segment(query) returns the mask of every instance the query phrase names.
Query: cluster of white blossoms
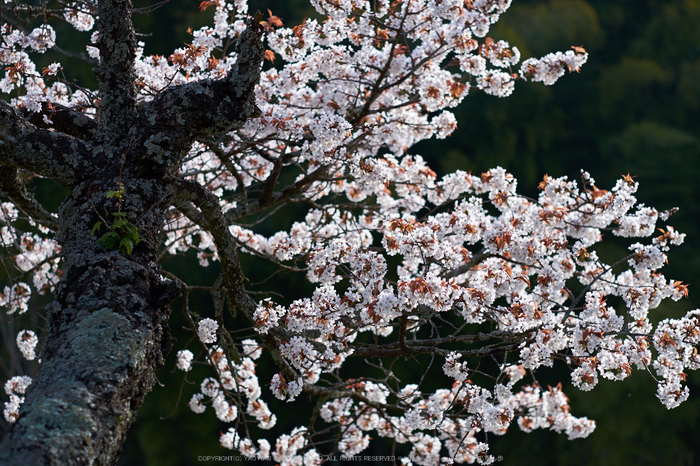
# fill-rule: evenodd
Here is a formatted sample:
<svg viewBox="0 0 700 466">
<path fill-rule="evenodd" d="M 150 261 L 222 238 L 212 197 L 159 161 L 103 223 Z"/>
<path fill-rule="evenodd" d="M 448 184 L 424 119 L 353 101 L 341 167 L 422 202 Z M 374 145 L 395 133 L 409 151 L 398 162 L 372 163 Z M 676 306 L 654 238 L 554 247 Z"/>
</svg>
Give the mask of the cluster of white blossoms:
<svg viewBox="0 0 700 466">
<path fill-rule="evenodd" d="M 6 382 L 4 386 L 5 393 L 9 396 L 9 401 L 4 403 L 4 417 L 7 422 L 14 423 L 19 415 L 19 408 L 25 399 L 22 395 L 24 395 L 28 386 L 32 384 L 32 379 L 27 376 L 15 376 Z"/>
<path fill-rule="evenodd" d="M 191 370 L 191 364 L 194 358 L 194 356 L 192 352 L 188 350 L 179 350 L 177 354 L 177 369 L 187 372 Z"/>
<path fill-rule="evenodd" d="M 215 343 L 217 339 L 216 333 L 219 325 L 215 320 L 209 318 L 205 318 L 200 321 L 198 325 L 198 334 L 199 338 L 203 343 L 208 344 Z"/>
<path fill-rule="evenodd" d="M 21 281 L 15 281 L 9 286 L 5 285 L 0 293 L 0 306 L 7 309 L 8 314 L 23 314 L 28 310 L 29 302 L 33 292 L 40 295 L 53 290 L 58 281 L 57 275 L 60 247 L 55 240 L 44 236 L 49 230 L 31 221 L 30 226 L 38 228 L 36 232 L 23 232 L 19 227 L 22 220 L 16 207 L 11 202 L 1 202 L 0 207 L 0 241 L 3 248 L 12 251 L 15 266 L 26 276 L 27 282 Z"/>
<path fill-rule="evenodd" d="M 261 356 L 259 345 L 253 340 L 249 339 L 242 342 L 244 350 L 243 356 L 237 361 L 230 361 L 225 354 L 225 350 L 218 346 L 205 345 L 208 355 L 208 360 L 211 366 L 216 371 L 215 377 L 209 377 L 203 380 L 200 385 L 200 391 L 192 396 L 189 402 L 190 409 L 196 413 L 204 413 L 208 404 L 213 407 L 217 417 L 224 422 L 238 422 L 244 415 L 257 420 L 257 428 L 268 430 L 276 425 L 276 416 L 272 414 L 266 402 L 261 398 L 262 394 L 255 371 L 255 365 L 253 361 Z M 183 350 L 178 353 L 178 368 L 184 371 L 189 371 L 193 355 L 189 350 Z M 229 432 L 234 433 L 235 429 L 231 428 Z"/>
<path fill-rule="evenodd" d="M 296 333 L 280 347 L 280 353 L 299 374 L 329 373 L 354 354 L 384 356 L 416 352 L 445 355 L 444 373 L 455 380 L 451 388 L 424 394 L 410 386 L 410 397 L 390 388 L 392 384 L 353 383 L 347 397 L 328 401 L 321 412 L 324 421 L 341 424 L 340 452 L 351 456 L 367 446 L 370 431 L 413 446 L 408 459 L 417 464 L 433 464 L 442 447 L 455 462 L 490 462 L 486 444 L 475 439 L 480 432 L 503 434 L 514 420 L 521 429 L 547 428 L 574 438 L 586 437 L 594 428 L 593 421 L 572 416 L 560 386 L 544 389 L 534 383 L 513 392 L 513 385 L 529 371 L 560 361 L 573 365 L 572 382 L 581 389 L 592 390 L 599 376 L 618 381 L 630 375 L 633 367 L 643 370 L 653 367 L 659 376 L 659 399 L 671 409 L 688 397 L 684 370 L 697 369 L 698 311 L 692 311 L 686 318 L 666 320 L 654 331 L 648 312 L 667 298 L 678 300 L 687 293 L 687 286 L 660 275 L 669 246 L 681 244 L 684 236 L 667 226 L 647 244 L 633 243 L 628 256 L 617 262 L 629 268 L 615 273 L 593 250 L 606 229 L 621 237 L 649 238 L 667 215 L 641 205 L 635 209 L 637 184 L 627 175 L 610 192 L 596 187 L 593 179 L 584 172 L 582 186 L 565 178 L 547 178 L 540 184 L 541 194 L 537 201 L 517 195 L 515 180 L 502 169 L 494 169 L 478 177 L 463 173 L 422 186 L 429 203 L 447 205 L 446 212 L 418 218 L 407 209 L 398 217 L 392 204 L 358 218 L 345 211 L 342 220 L 333 215 L 309 214 L 307 228 L 295 227 L 258 250 L 276 256 L 281 249 L 307 259 L 309 280 L 320 284 L 312 298 L 298 300 L 287 306 L 264 300 L 255 312 L 257 330 L 264 335 L 277 326 Z M 508 340 L 506 336 L 524 335 L 509 348 L 520 355 L 517 362 L 504 366 L 495 380 L 507 380 L 488 389 L 468 380 L 473 373 L 460 358 L 482 356 L 479 350 L 444 351 L 438 344 L 480 341 L 458 331 L 459 319 L 465 324 L 491 322 L 496 330 L 485 338 Z M 420 337 L 420 327 L 435 326 L 439 316 L 455 325 L 437 338 Z M 386 337 L 397 334 L 399 338 L 368 350 L 367 343 L 357 344 L 364 332 Z M 298 394 L 286 392 L 285 378 L 277 373 L 270 384 L 275 396 L 291 401 Z M 382 254 L 358 238 L 364 229 L 381 233 Z M 392 280 L 384 254 L 403 258 Z M 605 303 L 608 296 L 619 296 L 627 309 L 616 310 Z M 388 416 L 379 408 L 391 406 L 404 412 L 403 416 Z M 303 461 L 308 449 L 289 458 L 289 464 Z M 659 352 L 654 360 L 651 343 Z M 405 328 L 412 337 L 400 335 Z M 325 225 L 312 220 L 325 218 Z M 576 282 L 580 291 L 572 294 Z M 424 431 L 440 432 L 437 437 Z"/>
<path fill-rule="evenodd" d="M 36 355 L 35 350 L 38 343 L 38 338 L 34 332 L 30 330 L 23 330 L 18 333 L 16 341 L 18 347 L 22 353 L 25 358 L 30 361 L 35 359 Z"/>
<path fill-rule="evenodd" d="M 656 371 L 660 402 L 672 409 L 688 397 L 684 371 L 698 369 L 700 310 L 654 325 L 650 312 L 666 298 L 677 300 L 687 294 L 687 286 L 660 273 L 670 246 L 682 244 L 684 236 L 664 223 L 670 214 L 636 203 L 637 184 L 628 174 L 609 190 L 600 189 L 587 172 L 580 181 L 544 176 L 537 200 L 518 195 L 516 179 L 500 166 L 478 176 L 460 171 L 439 178 L 422 157 L 407 153 L 416 142 L 432 137 L 446 137 L 458 126 L 450 109 L 476 90 L 504 98 L 521 79 L 550 83 L 583 65 L 588 57 L 582 47 L 522 61 L 518 49 L 486 35 L 510 4 L 510 0 L 311 0 L 324 21 L 309 20 L 289 29 L 272 13 L 262 24 L 267 32 L 268 60 L 255 96 L 262 115 L 222 138 L 193 145 L 181 168 L 181 176 L 203 186 L 219 198 L 231 239 L 245 252 L 292 270 L 303 270 L 316 289 L 311 296 L 288 302 L 265 297 L 249 317 L 257 339 L 236 340 L 212 318 L 201 319 L 195 329 L 202 359 L 213 369 L 188 404 L 198 414 L 212 406 L 217 418 L 232 425 L 221 437 L 221 445 L 251 458 L 272 459 L 284 465 L 319 464 L 330 450 L 349 457 L 366 450 L 372 438 L 393 444 L 404 456 L 401 464 L 492 463 L 486 435 L 503 435 L 514 422 L 524 432 L 543 427 L 576 438 L 588 436 L 595 423 L 572 415 L 561 387 L 541 387 L 532 375 L 541 366 L 568 365 L 574 387 L 592 390 L 600 378 L 623 380 L 635 369 Z M 215 9 L 213 26 L 194 31 L 192 43 L 168 56 L 145 56 L 140 44 L 135 63 L 139 99 L 148 100 L 168 86 L 226 76 L 238 56 L 229 47 L 247 26 L 246 0 L 204 2 Z M 6 72 L 0 90 L 17 92 L 13 104 L 38 112 L 42 102 L 65 105 L 95 115 L 93 98 L 56 78 L 61 64 L 52 64 L 40 75 L 28 54 L 49 48 L 56 38 L 48 25 L 28 33 L 5 23 L 0 58 Z M 58 245 L 40 224 L 21 234 L 17 209 L 5 201 L 0 207 L 0 234 L 4 247 L 12 250 L 21 275 L 0 292 L 0 304 L 9 314 L 26 312 L 32 294 L 52 291 L 58 279 Z M 202 267 L 219 260 L 213 236 L 173 207 L 166 229 L 163 258 L 195 249 Z M 324 400 L 309 421 L 269 440 L 246 427 L 251 420 L 267 431 L 278 422 L 264 398 L 274 404 L 303 402 L 308 394 Z M 250 220 L 257 204 L 274 218 L 274 203 L 306 204 L 305 214 L 287 230 L 264 236 Z M 15 420 L 29 378 L 13 378 L 6 385 L 5 419 Z M 64 17 L 80 31 L 90 31 L 94 22 L 92 3 L 67 4 Z M 628 256 L 610 260 L 595 249 L 606 230 L 630 243 Z M 26 331 L 17 338 L 23 353 L 33 357 L 37 336 Z M 196 357 L 184 348 L 177 354 L 177 368 L 189 374 Z M 277 368 L 259 375 L 254 360 L 269 354 Z M 417 361 L 410 378 L 399 368 L 405 359 Z"/>
</svg>

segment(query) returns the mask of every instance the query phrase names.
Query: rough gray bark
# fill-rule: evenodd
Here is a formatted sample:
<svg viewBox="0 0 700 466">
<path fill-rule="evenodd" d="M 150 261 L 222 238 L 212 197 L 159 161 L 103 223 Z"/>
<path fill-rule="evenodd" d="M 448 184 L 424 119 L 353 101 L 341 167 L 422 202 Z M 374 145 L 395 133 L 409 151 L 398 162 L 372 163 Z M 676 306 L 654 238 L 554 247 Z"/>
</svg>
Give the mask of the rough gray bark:
<svg viewBox="0 0 700 466">
<path fill-rule="evenodd" d="M 131 21 L 131 3 L 127 0 L 100 0 L 98 25 L 101 60 L 96 72 L 100 85 L 100 104 L 97 122 L 67 108 L 49 108 L 57 132 L 41 128 L 41 119 L 24 115 L 0 100 L 0 188 L 26 213 L 49 227 L 55 227 L 63 252 L 63 274 L 49 311 L 48 335 L 42 352 L 40 368 L 28 391 L 18 419 L 0 445 L 0 464 L 115 464 L 126 434 L 142 401 L 155 382 L 155 373 L 170 348 L 168 331 L 169 303 L 180 294 L 176 282 L 162 280 L 156 258 L 159 234 L 163 226 L 165 210 L 175 202 L 183 201 L 176 191 L 185 185 L 174 181 L 177 170 L 193 141 L 203 135 L 234 130 L 254 114 L 253 89 L 258 80 L 263 56 L 260 21 L 253 19 L 239 41 L 239 62 L 226 78 L 173 87 L 146 104 L 137 105 L 133 67 L 136 46 Z M 90 230 L 101 219 L 98 213 L 124 211 L 143 239 L 129 255 L 100 246 Z M 57 219 L 47 212 L 32 198 L 17 175 L 17 169 L 30 169 L 68 187 L 72 192 L 62 205 Z M 234 248 L 221 257 L 233 264 L 225 282 L 246 301 Z M 208 203 L 207 190 L 191 189 L 186 197 L 196 206 Z M 206 215 L 213 228 L 222 228 L 223 215 L 215 203 Z M 106 197 L 106 191 L 116 189 L 119 182 L 124 188 L 123 200 Z"/>
</svg>

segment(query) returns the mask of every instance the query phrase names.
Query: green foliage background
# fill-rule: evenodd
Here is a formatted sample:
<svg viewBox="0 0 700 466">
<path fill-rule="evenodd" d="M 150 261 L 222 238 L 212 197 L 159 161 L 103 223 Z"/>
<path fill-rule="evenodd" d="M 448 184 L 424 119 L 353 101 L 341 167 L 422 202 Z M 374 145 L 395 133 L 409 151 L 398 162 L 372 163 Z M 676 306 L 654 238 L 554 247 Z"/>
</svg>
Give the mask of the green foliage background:
<svg viewBox="0 0 700 466">
<path fill-rule="evenodd" d="M 610 188 L 619 176 L 630 172 L 640 183 L 639 200 L 660 209 L 682 208 L 669 222 L 687 235 L 686 245 L 672 253 L 663 272 L 669 277 L 691 283 L 689 300 L 664 305 L 654 313 L 657 319 L 678 317 L 700 305 L 696 293 L 700 283 L 700 209 L 699 204 L 700 144 L 700 0 L 517 0 L 489 35 L 495 39 L 506 39 L 519 48 L 524 58 L 583 45 L 591 56 L 579 74 L 567 75 L 552 87 L 520 82 L 512 96 L 502 100 L 473 91 L 456 111 L 459 128 L 448 140 L 422 142 L 411 151 L 423 155 L 440 175 L 459 169 L 481 172 L 500 164 L 517 177 L 522 192 L 536 197 L 536 186 L 545 174 L 578 178 L 581 168 L 590 171 L 600 188 Z M 491 438 L 493 454 L 502 456 L 505 465 L 615 465 L 619 464 L 678 465 L 700 464 L 700 446 L 695 442 L 700 421 L 700 374 L 689 373 L 691 399 L 669 413 L 655 397 L 655 384 L 650 375 L 639 372 L 623 383 L 601 382 L 593 392 L 581 392 L 570 386 L 567 391 L 574 415 L 585 415 L 598 421 L 597 429 L 588 439 L 572 441 L 549 431 L 524 434 L 514 427 L 503 437 Z M 174 352 L 158 375 L 161 384 L 148 396 L 129 435 L 120 465 L 175 465 L 198 464 L 198 455 L 230 454 L 218 446 L 218 435 L 229 427 L 217 423 L 210 410 L 201 416 L 188 411 L 186 403 L 208 371 L 199 366 L 186 378 L 197 383 L 184 382 L 182 373 L 174 371 Z M 166 54 L 190 40 L 187 27 L 197 28 L 211 20 L 212 12 L 200 13 L 198 0 L 174 0 L 152 13 L 134 17 L 139 33 L 148 33 L 146 54 Z M 270 9 L 291 27 L 314 12 L 306 0 L 251 0 L 251 11 Z M 181 274 L 191 284 L 211 284 L 216 277 L 216 268 L 197 270 L 189 256 L 165 264 L 168 269 Z M 178 337 L 175 349 L 182 349 L 190 336 L 180 330 L 187 324 L 175 304 L 171 326 Z M 67 76 L 89 84 L 90 65 L 69 66 L 69 60 L 63 59 Z M 275 409 L 281 424 L 307 414 L 294 404 Z M 287 281 L 272 284 L 290 297 L 304 289 L 301 281 Z M 204 292 L 193 301 L 203 315 L 211 315 L 211 298 Z M 543 383 L 555 383 L 567 375 L 554 371 L 540 375 Z M 248 258 L 245 267 L 263 277 L 270 271 Z M 622 256 L 624 245 L 613 243 L 599 253 Z M 80 33 L 66 32 L 64 40 L 70 41 Z M 135 1 L 136 8 L 148 5 L 143 1 Z"/>
</svg>

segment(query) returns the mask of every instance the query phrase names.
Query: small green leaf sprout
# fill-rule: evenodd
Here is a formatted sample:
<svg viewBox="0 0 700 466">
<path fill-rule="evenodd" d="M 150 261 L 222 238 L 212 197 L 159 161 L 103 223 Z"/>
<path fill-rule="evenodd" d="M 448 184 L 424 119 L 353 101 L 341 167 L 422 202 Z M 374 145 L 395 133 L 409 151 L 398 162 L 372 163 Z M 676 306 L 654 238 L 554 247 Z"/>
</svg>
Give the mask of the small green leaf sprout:
<svg viewBox="0 0 700 466">
<path fill-rule="evenodd" d="M 142 240 L 139 235 L 138 227 L 129 221 L 125 212 L 121 212 L 121 205 L 124 194 L 124 187 L 122 183 L 118 181 L 116 190 L 109 190 L 106 194 L 106 198 L 118 198 L 117 212 L 110 213 L 114 219 L 111 223 L 98 213 L 101 220 L 96 223 L 91 230 L 91 238 L 105 226 L 109 231 L 102 235 L 98 241 L 99 244 L 107 249 L 119 249 L 122 253 L 131 254 L 135 245 L 136 245 Z M 105 217 L 109 218 L 110 214 L 105 211 Z"/>
</svg>

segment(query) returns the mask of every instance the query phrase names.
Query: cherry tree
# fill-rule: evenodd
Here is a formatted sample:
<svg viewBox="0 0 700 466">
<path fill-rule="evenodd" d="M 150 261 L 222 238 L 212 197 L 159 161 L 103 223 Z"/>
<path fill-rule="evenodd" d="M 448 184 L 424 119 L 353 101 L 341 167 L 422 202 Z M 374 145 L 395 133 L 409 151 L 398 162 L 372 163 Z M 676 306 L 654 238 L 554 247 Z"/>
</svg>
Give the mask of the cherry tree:
<svg viewBox="0 0 700 466">
<path fill-rule="evenodd" d="M 537 199 L 518 195 L 516 179 L 499 166 L 479 175 L 458 171 L 440 178 L 411 147 L 428 137 L 445 138 L 458 127 L 451 109 L 474 91 L 506 98 L 519 80 L 549 84 L 584 64 L 588 56 L 582 47 L 522 61 L 518 49 L 488 36 L 489 29 L 509 7 L 510 0 L 310 0 L 324 21 L 310 19 L 290 29 L 275 15 L 249 14 L 246 0 L 201 2 L 214 11 L 214 25 L 192 32 L 192 42 L 166 56 L 146 56 L 135 35 L 128 0 L 85 0 L 35 6 L 10 0 L 3 7 L 0 89 L 10 97 L 0 101 L 0 224 L 6 280 L 0 301 L 10 320 L 28 311 L 33 298 L 50 296 L 45 329 L 20 329 L 15 340 L 26 360 L 41 359 L 37 374 L 12 376 L 5 384 L 4 418 L 13 425 L 0 447 L 2 464 L 115 463 L 133 418 L 172 346 L 184 378 L 196 363 L 210 371 L 188 403 L 189 409 L 228 424 L 220 445 L 242 455 L 289 464 L 320 464 L 331 455 L 360 455 L 375 438 L 402 464 L 492 463 L 487 438 L 505 433 L 514 422 L 521 430 L 550 429 L 576 439 L 592 433 L 595 421 L 572 415 L 561 386 L 543 386 L 536 378 L 538 368 L 556 366 L 568 371 L 574 387 L 592 390 L 600 378 L 624 380 L 637 368 L 658 381 L 658 398 L 670 410 L 688 398 L 684 371 L 699 368 L 700 310 L 653 325 L 648 312 L 665 300 L 686 296 L 687 286 L 660 274 L 668 249 L 685 238 L 665 222 L 670 214 L 636 203 L 637 184 L 629 174 L 605 191 L 585 172 L 578 181 L 544 176 Z M 86 33 L 85 53 L 95 61 L 96 91 L 76 85 L 58 62 L 39 69 L 32 60 L 57 44 L 54 25 L 61 20 Z M 240 253 L 290 274 L 300 274 L 314 287 L 308 296 L 292 300 L 272 293 L 252 295 Z M 207 287 L 215 304 L 201 316 L 190 309 L 189 296 L 199 289 L 160 267 L 163 260 L 193 250 L 204 268 L 218 262 L 221 276 Z M 52 179 L 70 191 L 57 212 L 50 212 L 26 188 L 33 179 Z M 273 407 L 310 399 L 317 405 L 309 417 L 280 431 Z M 167 325 L 172 301 L 179 298 L 192 333 L 192 341 L 172 343 Z M 595 249 L 606 233 L 630 242 L 627 256 L 604 261 Z M 265 236 L 265 224 L 301 210 L 291 227 Z"/>
</svg>

